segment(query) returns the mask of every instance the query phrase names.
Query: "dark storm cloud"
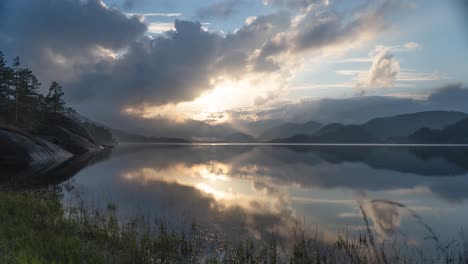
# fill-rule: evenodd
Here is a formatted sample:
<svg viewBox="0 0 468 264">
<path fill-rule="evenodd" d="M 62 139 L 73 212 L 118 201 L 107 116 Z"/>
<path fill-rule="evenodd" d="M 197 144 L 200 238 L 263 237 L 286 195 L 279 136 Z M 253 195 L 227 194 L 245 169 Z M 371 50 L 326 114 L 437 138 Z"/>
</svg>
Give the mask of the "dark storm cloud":
<svg viewBox="0 0 468 264">
<path fill-rule="evenodd" d="M 83 99 L 96 98 L 109 100 L 118 107 L 124 105 L 135 105 L 143 103 L 154 104 L 163 104 L 194 99 L 206 88 L 210 86 L 209 80 L 211 73 L 215 71 L 213 67 L 221 47 L 221 39 L 218 35 L 209 33 L 202 30 L 201 24 L 176 20 L 175 26 L 176 30 L 168 33 L 168 37 L 162 37 L 133 43 L 126 54 L 118 60 L 109 72 L 97 72 L 82 77 L 73 87 L 72 96 Z M 84 92 L 85 97 L 81 96 Z"/>
<path fill-rule="evenodd" d="M 154 105 L 161 105 L 193 100 L 209 89 L 213 88 L 212 78 L 219 76 L 240 77 L 247 71 L 248 57 L 256 48 L 274 35 L 280 30 L 287 28 L 289 21 L 288 17 L 282 12 L 277 14 L 259 17 L 248 25 L 225 37 L 204 30 L 199 22 L 175 21 L 175 30 L 153 39 L 148 38 L 134 43 L 129 47 L 127 53 L 113 63 L 107 70 L 84 75 L 71 86 L 70 100 L 76 103 L 89 103 L 91 107 L 97 101 L 102 102 L 99 107 L 106 105 L 111 111 L 119 113 L 122 107 L 129 106 Z"/>
<path fill-rule="evenodd" d="M 213 18 L 220 18 L 224 19 L 228 18 L 234 14 L 238 12 L 238 7 L 241 5 L 245 4 L 245 2 L 241 0 L 218 0 L 210 5 L 200 8 L 197 12 L 197 17 L 202 19 Z"/>
<path fill-rule="evenodd" d="M 7 10 L 8 16 L 1 18 L 0 33 L 0 48 L 8 54 L 20 55 L 25 65 L 31 68 L 45 84 L 54 79 L 65 84 L 68 99 L 79 110 L 92 108 L 111 115 L 120 115 L 123 107 L 130 106 L 138 106 L 142 104 L 157 105 L 192 100 L 213 87 L 211 79 L 224 74 L 234 79 L 245 73 L 250 55 L 266 41 L 280 31 L 288 28 L 290 15 L 283 12 L 258 17 L 237 31 L 224 37 L 218 34 L 205 31 L 199 22 L 179 21 L 175 22 L 175 30 L 152 39 L 142 36 L 148 27 L 138 18 L 127 16 L 115 9 L 105 7 L 99 0 L 81 1 L 77 0 L 61 1 L 48 0 L 44 1 L 21 0 L 17 1 L 2 2 L 3 10 Z M 111 57 L 121 50 L 125 51 L 116 59 Z"/>
<path fill-rule="evenodd" d="M 100 0 L 81 1 L 77 0 L 60 1 L 50 0 L 39 1 L 31 0 L 6 0 L 2 2 L 1 12 L 0 35 L 4 36 L 0 41 L 0 49 L 4 50 L 8 55 L 13 56 L 19 55 L 25 64 L 38 74 L 42 80 L 61 79 L 66 75 L 75 76 L 78 72 L 90 70 L 88 67 L 100 59 L 99 49 L 119 50 L 124 48 L 146 31 L 146 26 L 136 17 L 129 18 L 117 10 L 104 7 Z"/>
<path fill-rule="evenodd" d="M 430 96 L 428 100 L 431 104 L 438 105 L 445 108 L 447 107 L 451 107 L 455 109 L 464 109 L 464 111 L 468 111 L 468 87 L 465 87 L 461 84 L 452 84 L 443 87 L 439 89 Z"/>
</svg>

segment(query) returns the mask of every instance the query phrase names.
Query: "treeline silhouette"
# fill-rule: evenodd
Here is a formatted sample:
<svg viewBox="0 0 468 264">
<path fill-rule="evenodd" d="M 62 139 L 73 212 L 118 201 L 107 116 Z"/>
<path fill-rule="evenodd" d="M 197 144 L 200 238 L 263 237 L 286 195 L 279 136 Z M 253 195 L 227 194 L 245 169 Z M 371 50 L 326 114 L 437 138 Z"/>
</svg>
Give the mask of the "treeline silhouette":
<svg viewBox="0 0 468 264">
<path fill-rule="evenodd" d="M 19 57 L 15 57 L 10 67 L 7 62 L 4 55 L 0 50 L 0 124 L 12 125 L 19 128 L 26 129 L 29 131 L 36 131 L 45 126 L 49 126 L 63 118 L 70 117 L 75 111 L 71 108 L 67 106 L 63 98 L 64 93 L 61 85 L 55 81 L 51 83 L 46 96 L 40 92 L 41 84 L 31 70 L 21 66 Z"/>
</svg>

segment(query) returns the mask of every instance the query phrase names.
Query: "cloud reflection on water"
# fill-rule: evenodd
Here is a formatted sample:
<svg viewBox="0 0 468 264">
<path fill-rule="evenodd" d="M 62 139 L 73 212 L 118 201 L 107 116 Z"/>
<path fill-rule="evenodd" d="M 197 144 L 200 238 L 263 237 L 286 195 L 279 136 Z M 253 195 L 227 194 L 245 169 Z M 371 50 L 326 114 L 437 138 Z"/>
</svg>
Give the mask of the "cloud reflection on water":
<svg viewBox="0 0 468 264">
<path fill-rule="evenodd" d="M 374 147 L 365 149 L 345 147 L 295 147 L 291 148 L 263 146 L 121 146 L 115 150 L 111 159 L 80 172 L 73 180 L 85 199 L 102 194 L 97 200 L 107 199 L 117 204 L 120 211 L 127 216 L 134 215 L 136 209 L 152 215 L 166 216 L 188 211 L 195 220 L 210 225 L 211 229 L 234 238 L 241 236 L 239 230 L 244 228 L 246 235 L 258 238 L 267 236 L 274 230 L 279 230 L 281 235 L 286 235 L 297 221 L 320 226 L 322 236 L 332 239 L 337 229 L 360 230 L 364 228 L 356 200 L 368 201 L 375 198 L 385 198 L 407 204 L 429 219 L 432 224 L 442 220 L 437 227 L 446 229 L 462 227 L 449 225 L 461 223 L 468 218 L 460 209 L 466 208 L 464 202 L 468 195 L 460 186 L 468 186 L 467 167 L 463 161 L 468 157 L 466 149 L 428 149 Z M 414 233 L 422 238 L 425 234 L 401 209 L 387 205 L 369 203 L 366 207 L 372 220 L 374 230 L 383 238 L 399 234 Z M 440 217 L 440 210 L 457 215 L 452 219 Z"/>
</svg>

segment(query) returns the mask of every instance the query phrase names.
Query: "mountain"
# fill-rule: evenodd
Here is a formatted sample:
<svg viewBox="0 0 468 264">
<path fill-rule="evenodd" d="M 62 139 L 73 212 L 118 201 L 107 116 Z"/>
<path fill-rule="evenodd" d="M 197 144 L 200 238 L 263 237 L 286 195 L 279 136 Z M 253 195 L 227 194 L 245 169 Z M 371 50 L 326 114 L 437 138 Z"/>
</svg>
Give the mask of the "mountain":
<svg viewBox="0 0 468 264">
<path fill-rule="evenodd" d="M 229 127 L 234 130 L 236 130 L 248 135 L 250 135 L 254 137 L 258 137 L 263 133 L 275 127 L 277 127 L 286 123 L 284 120 L 278 119 L 264 119 L 266 120 L 250 121 L 245 121 L 237 120 L 239 121 L 234 120 L 229 123 L 225 124 Z"/>
<path fill-rule="evenodd" d="M 313 135 L 306 135 L 302 134 L 287 138 L 281 139 L 275 139 L 270 142 L 277 143 L 375 143 L 379 141 L 372 137 L 369 133 L 363 126 L 359 125 L 352 125 L 332 124 L 324 127 L 318 131 Z"/>
<path fill-rule="evenodd" d="M 436 129 L 424 128 L 420 129 L 408 137 L 408 142 L 413 143 L 425 143 L 438 144 L 442 143 L 449 144 L 468 144 L 468 118 L 467 118 L 448 126 L 443 129 Z"/>
<path fill-rule="evenodd" d="M 425 112 L 420 112 L 416 113 L 399 115 L 390 117 L 376 118 L 369 121 L 363 124 L 363 127 L 369 132 L 372 137 L 382 140 L 392 137 L 404 137 L 408 136 L 422 128 L 437 129 L 442 129 L 447 126 L 468 117 L 468 114 L 460 112 L 448 111 L 427 111 Z"/>
<path fill-rule="evenodd" d="M 254 138 L 251 136 L 244 133 L 239 132 L 239 133 L 232 134 L 225 138 L 224 142 L 231 143 L 252 143 L 256 142 L 255 138 Z"/>
<path fill-rule="evenodd" d="M 345 127 L 345 125 L 340 123 L 333 123 L 324 126 L 314 134 L 317 136 L 320 136 L 329 134 L 331 133 L 335 133 L 341 129 Z"/>
<path fill-rule="evenodd" d="M 446 111 L 430 111 L 409 114 L 399 115 L 391 117 L 375 118 L 361 125 L 347 125 L 336 123 L 326 125 L 322 127 L 312 135 L 306 135 L 303 133 L 298 133 L 294 136 L 282 137 L 272 140 L 272 142 L 297 143 L 369 143 L 392 142 L 406 143 L 407 142 L 421 142 L 430 143 L 443 142 L 447 143 L 451 142 L 456 143 L 464 142 L 463 132 L 456 131 L 465 131 L 464 121 L 468 118 L 468 114 L 460 112 Z M 460 121 L 455 125 L 450 125 Z"/>
<path fill-rule="evenodd" d="M 122 143 L 190 143 L 190 141 L 184 140 L 184 139 L 172 138 L 167 138 L 149 137 L 141 135 L 129 133 L 121 130 L 113 129 L 112 132 L 113 136 L 117 142 Z"/>
<path fill-rule="evenodd" d="M 287 123 L 270 129 L 260 135 L 259 138 L 261 140 L 268 141 L 273 139 L 282 138 L 286 138 L 301 134 L 307 135 L 307 134 L 311 135 L 318 131 L 323 125 L 319 123 L 314 121 L 310 121 L 303 124 Z"/>
</svg>

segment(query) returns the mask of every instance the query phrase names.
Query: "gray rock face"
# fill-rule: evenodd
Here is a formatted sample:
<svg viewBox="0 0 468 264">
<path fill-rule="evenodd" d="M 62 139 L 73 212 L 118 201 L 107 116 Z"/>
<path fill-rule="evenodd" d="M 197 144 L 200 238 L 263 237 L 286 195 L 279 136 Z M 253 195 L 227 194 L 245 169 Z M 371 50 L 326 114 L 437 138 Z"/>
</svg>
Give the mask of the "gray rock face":
<svg viewBox="0 0 468 264">
<path fill-rule="evenodd" d="M 66 160 L 73 156 L 71 153 L 52 143 L 38 137 L 30 135 L 14 129 L 6 128 L 0 128 L 0 162 L 12 165 L 31 165 L 36 163 L 47 162 L 51 160 Z"/>
<path fill-rule="evenodd" d="M 76 133 L 75 132 L 63 127 L 56 127 L 50 135 L 52 136 L 49 140 L 64 149 L 74 154 L 81 154 L 85 153 L 89 151 L 98 151 L 102 149 L 102 147 L 96 144 L 80 134 Z"/>
</svg>

